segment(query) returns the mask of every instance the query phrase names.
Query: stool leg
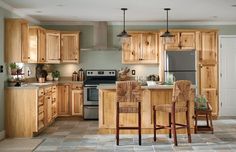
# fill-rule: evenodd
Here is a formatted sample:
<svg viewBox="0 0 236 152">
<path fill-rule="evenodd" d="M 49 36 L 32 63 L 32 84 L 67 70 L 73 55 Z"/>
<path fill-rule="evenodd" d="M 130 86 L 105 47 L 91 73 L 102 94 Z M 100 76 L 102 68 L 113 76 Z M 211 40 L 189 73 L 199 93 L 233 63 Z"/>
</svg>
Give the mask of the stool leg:
<svg viewBox="0 0 236 152">
<path fill-rule="evenodd" d="M 139 101 L 138 106 L 138 125 L 139 139 L 139 145 L 141 145 L 141 104 Z"/>
<path fill-rule="evenodd" d="M 156 141 L 156 113 L 155 106 L 153 106 L 153 116 L 154 114 L 153 119 L 154 131 L 153 129 L 154 137 L 154 141 Z"/>
<path fill-rule="evenodd" d="M 169 138 L 173 137 L 172 136 L 171 131 L 171 113 L 167 114 L 169 115 Z"/>
<path fill-rule="evenodd" d="M 212 135 L 214 133 L 212 120 L 212 115 L 210 111 L 209 115 L 210 119 L 210 126 L 212 130 Z"/>
<path fill-rule="evenodd" d="M 206 119 L 207 127 L 209 127 L 209 122 L 208 117 L 208 113 L 206 113 Z"/>
<path fill-rule="evenodd" d="M 171 126 L 173 133 L 174 139 L 174 143 L 176 147 L 177 145 L 177 139 L 176 130 L 176 126 L 175 122 L 176 124 L 175 119 L 175 113 L 173 112 L 171 113 L 172 121 L 172 128 Z"/>
<path fill-rule="evenodd" d="M 191 143 L 191 137 L 190 124 L 189 116 L 189 112 L 187 109 L 186 116 L 187 130 L 188 138 L 188 142 Z"/>
<path fill-rule="evenodd" d="M 119 145 L 119 102 L 117 102 L 117 107 L 116 111 L 117 109 L 116 116 L 116 144 Z"/>
<path fill-rule="evenodd" d="M 195 112 L 195 125 L 194 129 L 195 127 L 194 131 L 195 135 L 197 132 L 197 124 L 198 118 L 198 114 L 199 113 Z"/>
</svg>

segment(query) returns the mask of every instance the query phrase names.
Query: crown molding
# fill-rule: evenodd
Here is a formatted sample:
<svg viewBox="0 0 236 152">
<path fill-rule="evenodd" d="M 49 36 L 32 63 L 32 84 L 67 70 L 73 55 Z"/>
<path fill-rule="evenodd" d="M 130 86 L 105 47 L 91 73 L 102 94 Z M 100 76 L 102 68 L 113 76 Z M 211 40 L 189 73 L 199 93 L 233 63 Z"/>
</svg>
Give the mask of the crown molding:
<svg viewBox="0 0 236 152">
<path fill-rule="evenodd" d="M 20 11 L 14 8 L 1 0 L 0 1 L 0 6 L 5 9 L 17 15 L 18 16 L 23 18 L 29 21 L 30 23 L 35 24 L 41 24 L 40 21 L 36 20 L 36 19 L 31 17 Z"/>
</svg>

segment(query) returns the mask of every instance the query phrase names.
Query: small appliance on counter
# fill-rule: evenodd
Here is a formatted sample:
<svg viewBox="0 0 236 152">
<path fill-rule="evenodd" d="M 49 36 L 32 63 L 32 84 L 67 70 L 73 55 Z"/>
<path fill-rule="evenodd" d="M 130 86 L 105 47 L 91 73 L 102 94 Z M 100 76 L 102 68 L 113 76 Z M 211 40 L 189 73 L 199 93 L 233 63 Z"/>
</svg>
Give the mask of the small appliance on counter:
<svg viewBox="0 0 236 152">
<path fill-rule="evenodd" d="M 98 109 L 99 103 L 98 105 L 99 96 L 97 86 L 101 84 L 115 84 L 116 78 L 117 78 L 117 74 L 116 70 L 86 70 L 85 74 L 84 89 L 84 115 L 83 113 L 84 119 L 98 119 Z"/>
<path fill-rule="evenodd" d="M 72 81 L 78 81 L 78 74 L 75 70 L 72 74 Z"/>
</svg>

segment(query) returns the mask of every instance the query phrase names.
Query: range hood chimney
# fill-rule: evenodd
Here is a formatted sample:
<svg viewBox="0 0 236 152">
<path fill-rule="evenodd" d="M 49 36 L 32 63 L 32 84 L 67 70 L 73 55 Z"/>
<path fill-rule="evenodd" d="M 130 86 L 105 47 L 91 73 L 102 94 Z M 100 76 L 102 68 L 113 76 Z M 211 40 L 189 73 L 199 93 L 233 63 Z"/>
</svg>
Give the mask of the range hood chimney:
<svg viewBox="0 0 236 152">
<path fill-rule="evenodd" d="M 95 50 L 93 51 L 100 50 L 120 50 L 120 48 L 110 47 L 108 45 L 108 26 L 107 22 L 103 21 L 98 21 L 100 22 L 94 22 L 93 24 L 94 28 L 93 39 L 93 46 L 90 48 L 81 48 L 81 50 Z"/>
</svg>

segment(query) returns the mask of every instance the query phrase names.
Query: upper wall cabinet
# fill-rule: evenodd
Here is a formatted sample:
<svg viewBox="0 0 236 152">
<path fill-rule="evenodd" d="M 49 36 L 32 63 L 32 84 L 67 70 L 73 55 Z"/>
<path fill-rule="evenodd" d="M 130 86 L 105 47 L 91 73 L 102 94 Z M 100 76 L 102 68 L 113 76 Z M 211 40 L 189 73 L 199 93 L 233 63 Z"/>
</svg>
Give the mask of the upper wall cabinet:
<svg viewBox="0 0 236 152">
<path fill-rule="evenodd" d="M 79 32 L 61 32 L 61 62 L 68 63 L 78 63 L 79 61 Z"/>
<path fill-rule="evenodd" d="M 196 32 L 194 31 L 178 31 L 172 30 L 174 31 L 169 31 L 175 36 L 166 39 L 162 38 L 162 44 L 164 44 L 164 50 L 171 50 L 188 49 L 195 49 L 196 47 Z M 160 31 L 160 35 L 161 35 L 166 31 L 162 31 L 161 33 Z"/>
<path fill-rule="evenodd" d="M 46 30 L 46 62 L 49 63 L 60 63 L 60 32 L 58 31 L 50 30 Z"/>
<path fill-rule="evenodd" d="M 217 37 L 218 33 L 215 31 L 202 31 L 200 35 L 200 41 L 201 43 L 199 53 L 199 62 L 202 64 L 216 64 L 217 62 L 217 42 Z"/>
<path fill-rule="evenodd" d="M 152 32 L 130 32 L 128 33 L 132 36 L 130 38 L 126 38 L 122 44 L 122 63 L 127 64 L 154 64 L 158 63 L 158 33 Z"/>
<path fill-rule="evenodd" d="M 27 62 L 28 60 L 28 22 L 24 20 L 20 19 L 5 19 L 5 61 L 6 63 L 17 62 Z"/>
<path fill-rule="evenodd" d="M 36 26 L 31 26 L 29 29 L 29 46 L 28 55 L 29 57 L 28 62 L 31 63 L 42 63 L 46 62 L 46 30 L 40 27 Z"/>
</svg>

